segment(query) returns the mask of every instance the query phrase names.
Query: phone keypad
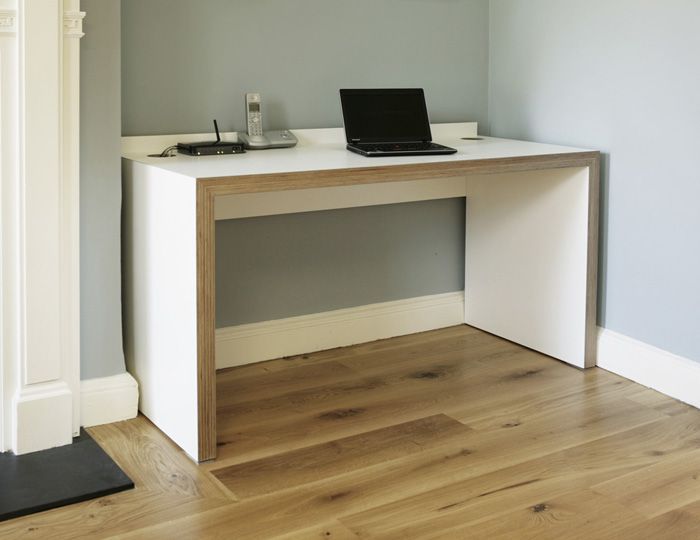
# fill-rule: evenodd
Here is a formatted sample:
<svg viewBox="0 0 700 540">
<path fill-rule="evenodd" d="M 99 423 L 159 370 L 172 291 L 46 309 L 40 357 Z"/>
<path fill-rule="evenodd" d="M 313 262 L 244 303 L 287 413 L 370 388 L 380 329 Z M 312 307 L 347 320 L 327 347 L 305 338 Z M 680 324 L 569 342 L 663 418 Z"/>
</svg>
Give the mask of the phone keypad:
<svg viewBox="0 0 700 540">
<path fill-rule="evenodd" d="M 250 135 L 257 136 L 262 135 L 262 128 L 260 120 L 260 114 L 251 114 L 249 119 L 250 121 L 249 130 L 250 128 Z"/>
</svg>

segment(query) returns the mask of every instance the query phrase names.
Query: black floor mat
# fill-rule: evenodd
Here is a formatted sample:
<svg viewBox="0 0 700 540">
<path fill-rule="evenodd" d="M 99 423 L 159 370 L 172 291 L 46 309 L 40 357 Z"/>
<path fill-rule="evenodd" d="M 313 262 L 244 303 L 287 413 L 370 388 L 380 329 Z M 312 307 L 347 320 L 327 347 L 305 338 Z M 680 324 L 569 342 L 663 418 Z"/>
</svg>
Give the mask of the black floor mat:
<svg viewBox="0 0 700 540">
<path fill-rule="evenodd" d="M 0 522 L 9 519 L 111 494 L 133 488 L 133 482 L 85 431 L 81 430 L 80 436 L 73 439 L 73 443 L 65 446 L 19 456 L 8 453 L 0 453 Z"/>
</svg>

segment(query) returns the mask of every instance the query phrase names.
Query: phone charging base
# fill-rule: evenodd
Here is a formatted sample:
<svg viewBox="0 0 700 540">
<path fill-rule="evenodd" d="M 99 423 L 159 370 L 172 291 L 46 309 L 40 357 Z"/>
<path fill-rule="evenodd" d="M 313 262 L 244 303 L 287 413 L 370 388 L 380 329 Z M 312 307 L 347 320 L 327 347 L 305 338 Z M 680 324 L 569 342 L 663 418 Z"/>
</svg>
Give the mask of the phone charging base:
<svg viewBox="0 0 700 540">
<path fill-rule="evenodd" d="M 288 130 L 275 130 L 273 131 L 265 131 L 262 136 L 251 136 L 244 132 L 239 132 L 237 135 L 239 142 L 243 143 L 246 149 L 254 150 L 257 149 L 288 148 L 296 145 L 298 141 L 292 132 Z"/>
</svg>

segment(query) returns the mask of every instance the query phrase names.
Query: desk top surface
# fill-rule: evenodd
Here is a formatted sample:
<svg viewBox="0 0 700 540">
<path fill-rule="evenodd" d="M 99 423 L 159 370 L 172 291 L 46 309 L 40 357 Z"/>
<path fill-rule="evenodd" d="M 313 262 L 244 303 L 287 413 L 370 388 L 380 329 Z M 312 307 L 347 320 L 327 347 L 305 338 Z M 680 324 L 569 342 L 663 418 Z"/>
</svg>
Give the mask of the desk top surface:
<svg viewBox="0 0 700 540">
<path fill-rule="evenodd" d="M 147 151 L 126 151 L 122 157 L 185 176 L 199 179 L 310 171 L 316 171 L 419 164 L 440 163 L 479 160 L 589 153 L 591 150 L 546 144 L 489 137 L 481 137 L 476 140 L 465 140 L 461 138 L 474 136 L 474 124 L 458 124 L 437 124 L 432 126 L 433 141 L 458 149 L 456 154 L 441 156 L 405 156 L 369 158 L 347 151 L 343 129 L 293 130 L 299 140 L 299 144 L 293 148 L 250 151 L 244 154 L 221 156 L 204 156 L 194 157 L 179 154 L 169 158 L 153 158 L 147 156 Z M 159 137 L 160 145 L 167 139 Z"/>
</svg>

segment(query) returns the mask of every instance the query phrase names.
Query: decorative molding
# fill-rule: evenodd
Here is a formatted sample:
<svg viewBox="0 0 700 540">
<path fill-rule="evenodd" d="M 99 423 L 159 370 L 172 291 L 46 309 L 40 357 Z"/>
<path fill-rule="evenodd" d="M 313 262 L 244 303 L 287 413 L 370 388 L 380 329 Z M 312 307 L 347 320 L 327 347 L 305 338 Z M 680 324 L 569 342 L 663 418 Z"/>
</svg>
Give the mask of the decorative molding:
<svg viewBox="0 0 700 540">
<path fill-rule="evenodd" d="M 80 136 L 80 39 L 83 35 L 82 30 L 82 23 L 85 13 L 79 10 L 80 0 L 63 0 L 63 11 L 62 27 L 64 42 L 61 66 L 62 72 L 62 114 L 61 118 L 62 186 L 61 215 L 60 222 L 61 234 L 61 318 L 63 325 L 61 345 L 65 365 L 64 378 L 69 382 L 74 393 L 73 427 L 77 434 L 81 425 L 80 343 L 80 229 L 79 225 L 80 207 L 80 160 L 79 156 Z"/>
<path fill-rule="evenodd" d="M 217 329 L 216 334 L 216 368 L 220 369 L 282 357 L 345 346 L 457 325 L 464 323 L 464 293 L 461 291 L 343 309 L 320 313 Z"/>
<path fill-rule="evenodd" d="M 64 14 L 64 36 L 70 38 L 81 38 L 85 35 L 82 30 L 82 23 L 86 13 L 81 11 L 66 11 Z"/>
<path fill-rule="evenodd" d="M 15 454 L 19 455 L 71 443 L 73 434 L 72 420 L 73 397 L 70 387 L 63 381 L 55 381 L 47 383 L 26 386 L 20 389 L 14 399 L 13 407 L 14 415 L 13 421 L 14 427 L 12 450 Z"/>
<path fill-rule="evenodd" d="M 4 349 L 3 368 L 7 374 L 0 392 L 5 401 L 5 445 L 20 454 L 70 443 L 79 426 L 80 383 L 78 270 L 78 174 L 79 81 L 79 41 L 63 41 L 62 35 L 81 37 L 83 13 L 79 11 L 79 0 L 22 0 L 17 11 L 4 0 L 0 0 L 0 35 L 15 30 L 21 39 L 1 40 L 4 58 L 11 63 L 3 67 L 2 126 L 2 149 L 4 210 L 10 210 L 2 217 L 3 239 L 2 251 L 15 264 L 3 267 L 3 311 L 9 315 L 3 322 L 3 334 L 12 336 L 11 348 Z M 25 151 L 27 141 L 36 139 L 39 133 L 42 140 L 42 160 L 37 160 Z M 46 227 L 56 230 L 56 234 L 46 236 Z"/>
<path fill-rule="evenodd" d="M 87 427 L 126 420 L 136 417 L 138 410 L 138 402 L 139 394 L 137 382 L 129 373 L 125 372 L 114 376 L 85 380 L 81 381 L 81 425 Z"/>
<path fill-rule="evenodd" d="M 15 34 L 17 30 L 16 26 L 17 16 L 17 12 L 14 10 L 0 10 L 0 34 Z"/>
<path fill-rule="evenodd" d="M 664 350 L 604 328 L 599 328 L 598 339 L 598 353 L 597 366 L 696 407 L 700 407 L 700 363 Z"/>
</svg>

